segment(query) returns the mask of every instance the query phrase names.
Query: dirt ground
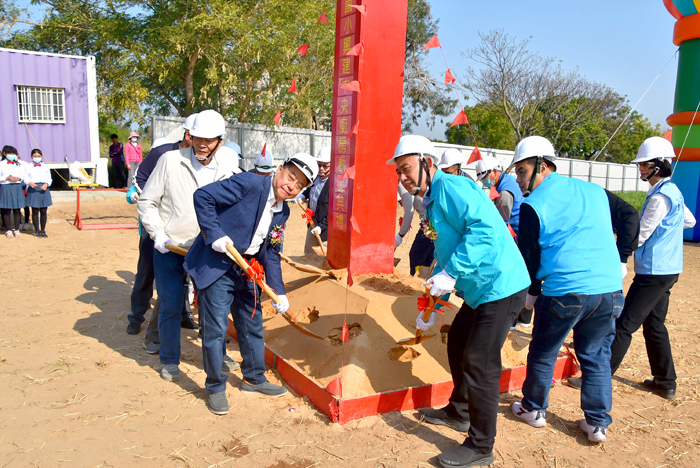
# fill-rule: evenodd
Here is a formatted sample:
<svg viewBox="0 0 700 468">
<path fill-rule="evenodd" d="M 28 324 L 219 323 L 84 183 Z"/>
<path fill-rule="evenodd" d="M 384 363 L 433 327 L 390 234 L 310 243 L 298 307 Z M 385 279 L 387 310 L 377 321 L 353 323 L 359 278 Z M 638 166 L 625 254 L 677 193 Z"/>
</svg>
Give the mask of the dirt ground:
<svg viewBox="0 0 700 468">
<path fill-rule="evenodd" d="M 205 406 L 204 374 L 195 330 L 183 330 L 183 380 L 173 384 L 159 378 L 157 356 L 148 355 L 141 346 L 146 327 L 137 337 L 125 333 L 138 251 L 136 230 L 78 231 L 71 225 L 75 202 L 59 202 L 49 210 L 48 240 L 25 234 L 21 239 L 2 239 L 0 342 L 0 468 L 32 466 L 133 466 L 306 468 L 313 467 L 437 467 L 436 455 L 462 442 L 465 436 L 447 428 L 418 424 L 415 411 L 366 418 L 340 427 L 292 392 L 279 400 L 253 397 L 240 393 L 240 371 L 230 374 L 227 393 L 232 411 L 221 418 L 210 413 Z M 535 429 L 513 418 L 508 407 L 521 396 L 517 391 L 501 394 L 495 467 L 700 467 L 698 368 L 700 362 L 698 280 L 700 276 L 700 245 L 685 244 L 685 272 L 672 291 L 668 322 L 678 374 L 677 398 L 671 403 L 643 390 L 639 383 L 650 375 L 641 332 L 635 335 L 629 354 L 614 380 L 613 422 L 605 445 L 591 445 L 577 425 L 581 417 L 578 392 L 557 382 L 551 392 L 546 428 Z M 136 210 L 121 200 L 84 202 L 84 217 L 102 217 L 104 222 L 132 220 Z M 293 206 L 285 243 L 285 253 L 299 256 L 303 249 L 302 220 Z M 396 250 L 406 270 L 410 240 Z M 229 343 L 229 355 L 240 360 L 235 341 Z M 624 282 L 628 288 L 632 274 Z"/>
</svg>

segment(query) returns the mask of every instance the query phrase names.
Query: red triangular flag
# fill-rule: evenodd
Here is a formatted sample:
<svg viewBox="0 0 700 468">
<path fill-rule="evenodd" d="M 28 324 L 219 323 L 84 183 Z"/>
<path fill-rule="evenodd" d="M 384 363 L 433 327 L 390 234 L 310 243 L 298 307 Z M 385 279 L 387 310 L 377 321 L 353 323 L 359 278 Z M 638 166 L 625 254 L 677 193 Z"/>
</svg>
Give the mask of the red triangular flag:
<svg viewBox="0 0 700 468">
<path fill-rule="evenodd" d="M 349 264 L 347 270 L 348 274 L 347 281 L 348 286 L 353 286 L 354 282 L 353 279 L 350 265 Z"/>
<path fill-rule="evenodd" d="M 468 124 L 468 119 L 466 114 L 464 110 L 461 110 L 455 118 L 451 124 L 451 128 L 452 127 L 463 124 Z"/>
<path fill-rule="evenodd" d="M 355 165 L 348 167 L 345 172 L 341 175 L 341 179 L 349 179 L 354 180 L 355 176 Z"/>
<path fill-rule="evenodd" d="M 434 35 L 426 44 L 423 48 L 424 49 L 429 49 L 437 47 L 440 47 L 440 43 L 437 35 Z"/>
<path fill-rule="evenodd" d="M 490 190 L 489 197 L 492 201 L 498 198 L 500 198 L 500 195 L 495 186 L 492 185 Z"/>
<path fill-rule="evenodd" d="M 319 25 L 320 24 L 322 23 L 324 24 L 328 24 L 328 22 L 325 15 L 325 10 L 323 10 L 321 15 L 318 20 Z"/>
<path fill-rule="evenodd" d="M 347 325 L 345 321 L 343 324 L 341 335 L 341 341 L 343 342 L 347 342 L 350 340 L 349 337 L 349 330 Z"/>
<path fill-rule="evenodd" d="M 452 74 L 450 69 L 448 69 L 445 78 L 445 85 L 447 85 L 455 82 L 455 79 L 453 75 Z"/>
<path fill-rule="evenodd" d="M 355 9 L 359 12 L 364 16 L 366 16 L 366 7 L 363 5 L 351 5 L 351 7 Z"/>
<path fill-rule="evenodd" d="M 362 55 L 364 50 L 363 43 L 364 42 L 360 42 L 348 50 L 345 55 L 348 56 L 358 56 Z"/>
<path fill-rule="evenodd" d="M 310 44 L 311 43 L 307 43 L 297 48 L 298 52 L 303 56 L 305 56 L 309 48 Z"/>
<path fill-rule="evenodd" d="M 280 125 L 281 115 L 281 110 L 279 110 L 273 119 L 273 120 L 278 126 Z"/>
<path fill-rule="evenodd" d="M 330 382 L 326 387 L 326 391 L 331 394 L 341 397 L 342 397 L 342 385 L 341 378 L 339 377 Z"/>
<path fill-rule="evenodd" d="M 354 125 L 351 131 L 347 136 L 349 137 L 354 134 L 355 135 L 357 135 L 359 130 L 359 119 Z"/>
<path fill-rule="evenodd" d="M 479 150 L 478 146 L 476 147 L 475 147 L 470 156 L 467 165 L 471 164 L 479 160 L 483 160 L 482 156 Z"/>
<path fill-rule="evenodd" d="M 360 82 L 356 80 L 349 82 L 341 86 L 342 89 L 345 89 L 350 91 L 354 91 L 360 93 L 361 91 Z"/>
<path fill-rule="evenodd" d="M 295 78 L 292 82 L 292 83 L 288 90 L 289 93 L 297 93 L 296 79 Z"/>
<path fill-rule="evenodd" d="M 350 220 L 353 230 L 359 233 L 361 233 L 359 226 L 356 219 L 354 215 L 352 216 L 351 216 Z"/>
<path fill-rule="evenodd" d="M 266 155 L 266 143 L 264 143 L 264 146 L 261 153 L 263 157 Z"/>
</svg>

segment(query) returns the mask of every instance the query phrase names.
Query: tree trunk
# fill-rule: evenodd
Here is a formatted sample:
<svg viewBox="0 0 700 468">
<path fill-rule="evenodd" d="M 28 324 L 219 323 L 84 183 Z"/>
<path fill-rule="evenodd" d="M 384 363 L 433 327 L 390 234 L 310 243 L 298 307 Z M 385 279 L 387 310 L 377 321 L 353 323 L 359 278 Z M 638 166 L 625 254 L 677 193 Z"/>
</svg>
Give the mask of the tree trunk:
<svg viewBox="0 0 700 468">
<path fill-rule="evenodd" d="M 194 90 L 193 79 L 195 68 L 201 48 L 197 43 L 195 51 L 190 56 L 185 77 L 185 95 L 186 101 L 185 112 L 186 116 L 191 115 L 194 102 Z"/>
</svg>

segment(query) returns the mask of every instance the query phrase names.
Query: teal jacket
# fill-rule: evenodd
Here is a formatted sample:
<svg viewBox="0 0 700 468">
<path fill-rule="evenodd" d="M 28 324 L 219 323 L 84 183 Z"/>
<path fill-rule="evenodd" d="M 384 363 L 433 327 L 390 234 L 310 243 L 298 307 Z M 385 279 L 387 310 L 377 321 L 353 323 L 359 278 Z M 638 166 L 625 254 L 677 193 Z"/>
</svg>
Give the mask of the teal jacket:
<svg viewBox="0 0 700 468">
<path fill-rule="evenodd" d="M 464 299 L 468 306 L 475 310 L 481 304 L 506 298 L 530 286 L 530 278 L 524 261 L 505 223 L 492 202 L 476 184 L 468 178 L 450 175 L 437 171 L 432 180 L 432 185 L 424 198 L 428 198 L 427 216 L 438 235 L 434 242 L 438 264 L 435 271 L 443 269 L 457 280 L 456 289 L 464 294 Z"/>
</svg>

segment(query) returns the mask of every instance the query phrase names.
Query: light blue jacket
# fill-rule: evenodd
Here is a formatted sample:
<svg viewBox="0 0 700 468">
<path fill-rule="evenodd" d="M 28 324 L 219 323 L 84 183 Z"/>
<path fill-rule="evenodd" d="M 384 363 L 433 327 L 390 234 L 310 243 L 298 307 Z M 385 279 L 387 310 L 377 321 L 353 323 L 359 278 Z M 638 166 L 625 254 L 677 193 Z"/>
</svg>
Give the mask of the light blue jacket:
<svg viewBox="0 0 700 468">
<path fill-rule="evenodd" d="M 450 175 L 437 171 L 432 180 L 432 184 L 427 195 L 427 216 L 438 235 L 434 242 L 438 266 L 434 271 L 444 270 L 457 280 L 456 289 L 462 292 L 467 305 L 473 309 L 484 303 L 506 298 L 528 287 L 530 280 L 524 261 L 506 225 L 495 207 L 483 191 L 469 178 Z"/>
<path fill-rule="evenodd" d="M 635 251 L 635 273 L 647 275 L 662 275 L 681 274 L 683 267 L 683 240 L 684 218 L 684 199 L 682 194 L 675 184 L 668 179 L 660 181 L 648 196 L 642 209 L 642 217 L 650 199 L 654 194 L 659 193 L 667 197 L 671 205 L 671 209 L 648 239 Z"/>
</svg>

